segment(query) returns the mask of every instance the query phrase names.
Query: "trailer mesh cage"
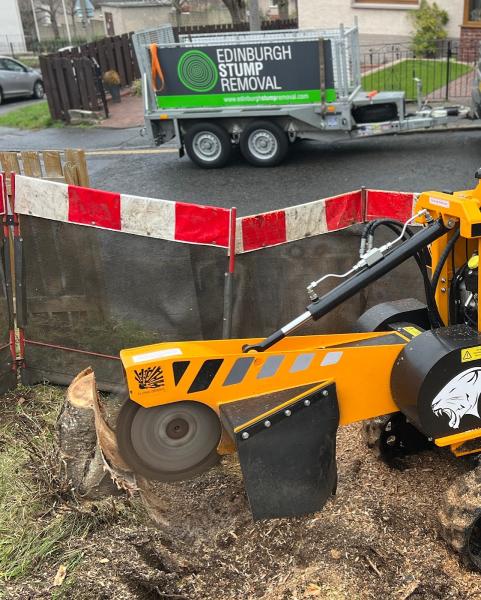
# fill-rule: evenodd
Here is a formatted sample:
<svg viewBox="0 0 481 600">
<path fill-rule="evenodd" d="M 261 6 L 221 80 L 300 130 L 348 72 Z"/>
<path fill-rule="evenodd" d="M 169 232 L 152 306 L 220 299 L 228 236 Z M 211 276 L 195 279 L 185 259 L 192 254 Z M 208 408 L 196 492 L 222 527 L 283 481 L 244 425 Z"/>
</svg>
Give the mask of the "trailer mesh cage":
<svg viewBox="0 0 481 600">
<path fill-rule="evenodd" d="M 336 91 L 342 97 L 346 97 L 361 85 L 361 75 L 359 55 L 359 37 L 357 27 L 346 28 L 342 27 L 335 29 L 313 29 L 242 32 L 213 34 L 204 34 L 179 36 L 180 44 L 185 47 L 201 45 L 221 45 L 250 44 L 268 42 L 294 42 L 320 40 L 327 40 L 331 42 L 334 79 Z"/>
<path fill-rule="evenodd" d="M 143 76 L 148 112 L 157 110 L 155 94 L 148 82 L 152 72 L 152 63 L 150 53 L 151 44 L 155 44 L 161 49 L 194 49 L 199 47 L 240 46 L 259 44 L 279 44 L 309 42 L 317 41 L 330 44 L 328 70 L 332 72 L 334 87 L 337 97 L 341 99 L 346 99 L 360 88 L 361 81 L 358 27 L 331 29 L 282 30 L 275 31 L 222 33 L 216 34 L 201 34 L 180 36 L 180 41 L 175 44 L 172 26 L 164 26 L 159 28 L 146 30 L 133 35 L 133 42 Z"/>
</svg>

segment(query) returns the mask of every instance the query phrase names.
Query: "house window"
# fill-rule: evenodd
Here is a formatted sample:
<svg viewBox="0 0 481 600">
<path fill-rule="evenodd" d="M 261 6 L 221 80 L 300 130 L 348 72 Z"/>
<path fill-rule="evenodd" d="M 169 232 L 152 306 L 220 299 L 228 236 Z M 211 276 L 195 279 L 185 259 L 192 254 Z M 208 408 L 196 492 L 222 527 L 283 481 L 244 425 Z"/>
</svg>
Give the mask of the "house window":
<svg viewBox="0 0 481 600">
<path fill-rule="evenodd" d="M 465 0 L 464 17 L 464 24 L 481 27 L 481 0 Z"/>
<path fill-rule="evenodd" d="M 392 5 L 398 7 L 406 5 L 417 7 L 419 6 L 419 0 L 353 0 L 353 6 L 362 5 L 383 5 L 379 7 L 381 8 L 384 6 L 388 7 Z"/>
</svg>

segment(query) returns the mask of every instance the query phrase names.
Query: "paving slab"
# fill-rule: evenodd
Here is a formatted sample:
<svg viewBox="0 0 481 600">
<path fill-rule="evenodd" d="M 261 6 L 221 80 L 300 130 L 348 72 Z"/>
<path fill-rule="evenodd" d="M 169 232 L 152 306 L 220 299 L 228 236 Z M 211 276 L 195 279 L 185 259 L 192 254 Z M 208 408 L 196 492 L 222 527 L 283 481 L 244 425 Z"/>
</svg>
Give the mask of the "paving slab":
<svg viewBox="0 0 481 600">
<path fill-rule="evenodd" d="M 138 96 L 128 95 L 122 95 L 120 103 L 108 102 L 109 118 L 102 121 L 98 126 L 104 129 L 109 128 L 122 129 L 136 127 L 142 127 L 144 123 L 144 117 L 143 98 Z"/>
</svg>

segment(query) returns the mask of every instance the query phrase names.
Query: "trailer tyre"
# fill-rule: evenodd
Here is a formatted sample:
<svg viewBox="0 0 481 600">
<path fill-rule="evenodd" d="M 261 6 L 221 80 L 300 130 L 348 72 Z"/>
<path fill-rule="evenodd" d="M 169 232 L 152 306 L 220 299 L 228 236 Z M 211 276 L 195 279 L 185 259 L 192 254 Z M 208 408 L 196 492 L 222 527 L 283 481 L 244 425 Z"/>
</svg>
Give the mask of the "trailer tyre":
<svg viewBox="0 0 481 600">
<path fill-rule="evenodd" d="M 268 121 L 255 121 L 248 125 L 243 132 L 240 139 L 240 147 L 242 154 L 247 161 L 255 166 L 270 167 L 279 165 L 287 155 L 288 149 L 288 139 L 286 134 L 281 127 L 274 122 Z"/>
<path fill-rule="evenodd" d="M 191 126 L 184 135 L 185 148 L 190 159 L 199 166 L 205 168 L 221 168 L 228 162 L 232 154 L 232 144 L 228 132 L 222 127 L 215 123 L 201 123 L 200 122 Z"/>
</svg>

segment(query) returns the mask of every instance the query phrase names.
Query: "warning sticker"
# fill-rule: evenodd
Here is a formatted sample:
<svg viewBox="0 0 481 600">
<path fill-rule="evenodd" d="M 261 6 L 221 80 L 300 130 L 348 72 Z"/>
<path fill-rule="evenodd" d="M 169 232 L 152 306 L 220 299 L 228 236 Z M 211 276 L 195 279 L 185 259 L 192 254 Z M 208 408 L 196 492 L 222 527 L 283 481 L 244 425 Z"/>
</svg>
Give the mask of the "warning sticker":
<svg viewBox="0 0 481 600">
<path fill-rule="evenodd" d="M 421 334 L 422 332 L 416 328 L 411 326 L 405 326 L 407 327 L 403 327 L 402 329 L 413 337 L 415 337 Z"/>
<path fill-rule="evenodd" d="M 476 360 L 481 360 L 481 346 L 477 346 L 468 348 L 461 350 L 461 362 L 463 363 Z"/>
<path fill-rule="evenodd" d="M 449 208 L 450 207 L 450 203 L 449 201 L 445 199 L 439 198 L 430 197 L 429 200 L 430 204 L 443 207 L 445 208 Z"/>
</svg>

